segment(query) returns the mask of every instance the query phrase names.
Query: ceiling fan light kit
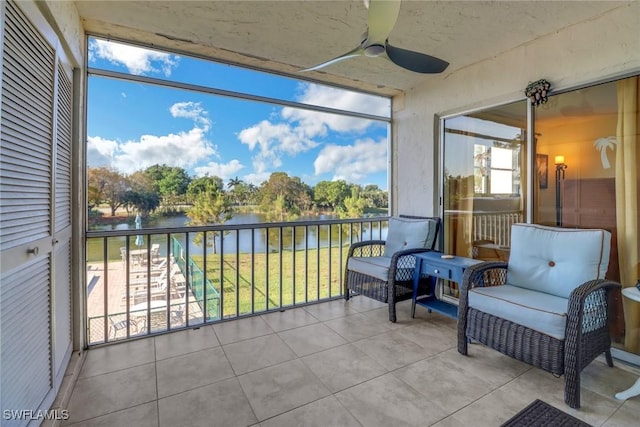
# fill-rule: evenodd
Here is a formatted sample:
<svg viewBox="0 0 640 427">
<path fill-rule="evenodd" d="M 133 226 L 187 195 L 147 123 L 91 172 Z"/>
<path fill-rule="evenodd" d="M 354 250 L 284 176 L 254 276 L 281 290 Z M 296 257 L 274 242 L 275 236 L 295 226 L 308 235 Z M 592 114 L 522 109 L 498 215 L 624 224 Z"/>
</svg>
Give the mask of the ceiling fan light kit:
<svg viewBox="0 0 640 427">
<path fill-rule="evenodd" d="M 346 59 L 361 56 L 374 58 L 383 57 L 400 67 L 414 72 L 428 74 L 441 73 L 448 67 L 449 63 L 441 59 L 426 54 L 392 46 L 388 42 L 388 38 L 398 19 L 400 8 L 400 0 L 365 0 L 365 4 L 369 8 L 367 30 L 359 46 L 344 54 L 315 66 L 302 70 L 303 72 L 317 70 Z"/>
</svg>

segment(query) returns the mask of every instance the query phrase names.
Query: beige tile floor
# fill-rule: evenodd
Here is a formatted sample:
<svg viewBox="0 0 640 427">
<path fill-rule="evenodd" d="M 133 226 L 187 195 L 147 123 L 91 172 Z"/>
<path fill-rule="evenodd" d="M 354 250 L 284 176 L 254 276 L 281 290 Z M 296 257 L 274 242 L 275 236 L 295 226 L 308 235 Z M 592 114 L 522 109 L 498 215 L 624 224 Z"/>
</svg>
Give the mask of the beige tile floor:
<svg viewBox="0 0 640 427">
<path fill-rule="evenodd" d="M 456 349 L 455 321 L 418 308 L 415 320 L 409 317 L 410 302 L 399 303 L 397 324 L 389 323 L 387 307 L 365 297 L 356 297 L 347 302 L 341 300 L 243 319 L 89 350 L 68 406 L 70 418 L 66 423 L 76 426 L 261 426 L 265 427 L 332 426 L 498 426 L 535 399 L 539 398 L 595 426 L 639 426 L 640 396 L 624 402 L 614 400 L 613 395 L 634 383 L 637 374 L 617 362 L 613 370 L 597 359 L 582 372 L 582 408 L 574 411 L 563 403 L 563 380 L 476 344 L 470 346 L 470 356 L 461 356 Z"/>
</svg>

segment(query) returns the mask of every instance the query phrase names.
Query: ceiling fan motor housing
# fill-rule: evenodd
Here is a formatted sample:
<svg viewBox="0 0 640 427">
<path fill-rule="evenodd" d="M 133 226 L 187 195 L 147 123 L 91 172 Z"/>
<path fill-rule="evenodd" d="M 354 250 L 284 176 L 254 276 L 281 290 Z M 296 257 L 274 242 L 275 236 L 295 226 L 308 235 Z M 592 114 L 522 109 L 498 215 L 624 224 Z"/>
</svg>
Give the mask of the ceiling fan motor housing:
<svg viewBox="0 0 640 427">
<path fill-rule="evenodd" d="M 364 51 L 365 56 L 370 57 L 377 57 L 384 53 L 385 51 L 385 46 L 384 46 L 380 44 L 374 44 L 367 46 L 363 49 Z"/>
</svg>

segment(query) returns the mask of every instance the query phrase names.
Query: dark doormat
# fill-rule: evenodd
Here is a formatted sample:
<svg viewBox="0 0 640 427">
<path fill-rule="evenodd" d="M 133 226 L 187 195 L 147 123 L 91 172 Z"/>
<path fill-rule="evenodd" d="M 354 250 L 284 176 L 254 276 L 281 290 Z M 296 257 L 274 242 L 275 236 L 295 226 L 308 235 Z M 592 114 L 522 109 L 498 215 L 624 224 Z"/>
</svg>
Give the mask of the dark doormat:
<svg viewBox="0 0 640 427">
<path fill-rule="evenodd" d="M 553 427 L 557 426 L 568 427 L 592 427 L 591 425 L 548 404 L 541 400 L 537 399 L 530 404 L 509 420 L 500 426 L 503 427 Z"/>
</svg>

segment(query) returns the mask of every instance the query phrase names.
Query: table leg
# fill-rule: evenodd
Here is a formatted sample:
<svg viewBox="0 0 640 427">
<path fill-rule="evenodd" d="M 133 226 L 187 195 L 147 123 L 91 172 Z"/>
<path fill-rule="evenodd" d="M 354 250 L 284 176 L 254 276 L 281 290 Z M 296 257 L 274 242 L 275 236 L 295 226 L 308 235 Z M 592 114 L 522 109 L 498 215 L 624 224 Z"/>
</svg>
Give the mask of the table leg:
<svg viewBox="0 0 640 427">
<path fill-rule="evenodd" d="M 615 394 L 615 398 L 619 400 L 625 400 L 635 396 L 640 395 L 640 377 L 637 381 L 636 379 L 636 383 L 626 390 Z"/>
<path fill-rule="evenodd" d="M 414 271 L 413 284 L 412 304 L 411 309 L 411 318 L 414 318 L 415 314 L 415 309 L 417 296 L 419 285 L 420 275 L 422 267 L 422 259 L 417 259 Z"/>
</svg>

